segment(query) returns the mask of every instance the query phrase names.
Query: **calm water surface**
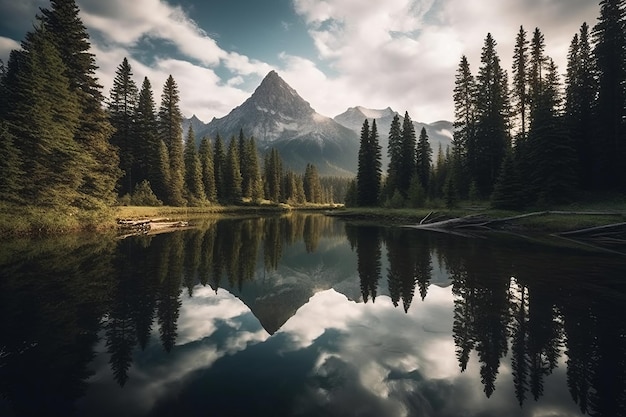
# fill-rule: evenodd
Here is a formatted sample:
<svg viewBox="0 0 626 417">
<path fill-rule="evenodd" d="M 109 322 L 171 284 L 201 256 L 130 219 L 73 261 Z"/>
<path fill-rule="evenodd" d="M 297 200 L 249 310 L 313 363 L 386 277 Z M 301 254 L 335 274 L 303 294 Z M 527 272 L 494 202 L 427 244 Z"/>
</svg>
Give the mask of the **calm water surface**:
<svg viewBox="0 0 626 417">
<path fill-rule="evenodd" d="M 49 240 L 3 242 L 0 251 L 0 416 L 410 416 L 592 416 L 617 417 L 626 415 L 626 257 L 563 248 L 505 236 L 467 238 L 407 229 L 354 225 L 316 214 L 295 214 L 257 219 L 200 220 L 194 230 L 122 239 L 70 236 Z"/>
</svg>

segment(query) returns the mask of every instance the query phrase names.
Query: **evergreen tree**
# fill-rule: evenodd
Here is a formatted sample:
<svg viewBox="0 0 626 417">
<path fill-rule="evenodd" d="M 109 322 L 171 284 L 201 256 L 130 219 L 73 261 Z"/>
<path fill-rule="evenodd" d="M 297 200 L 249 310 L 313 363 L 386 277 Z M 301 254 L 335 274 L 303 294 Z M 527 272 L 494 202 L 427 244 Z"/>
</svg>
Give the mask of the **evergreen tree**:
<svg viewBox="0 0 626 417">
<path fill-rule="evenodd" d="M 160 168 L 159 153 L 160 140 L 159 140 L 157 119 L 156 114 L 156 106 L 153 95 L 151 84 L 147 77 L 145 77 L 142 84 L 138 99 L 135 116 L 135 164 L 133 168 L 134 177 L 137 182 L 147 180 L 153 185 L 154 189 L 163 189 L 166 184 L 158 183 L 163 174 L 158 172 Z"/>
<path fill-rule="evenodd" d="M 549 59 L 545 54 L 545 41 L 544 36 L 538 28 L 536 28 L 531 41 L 530 56 L 529 90 L 529 100 L 533 110 L 537 107 L 540 102 L 542 93 L 542 89 L 544 85 L 544 74 L 546 65 Z"/>
<path fill-rule="evenodd" d="M 541 93 L 536 99 L 533 109 L 532 120 L 528 141 L 528 156 L 532 164 L 532 170 L 527 174 L 532 186 L 531 193 L 541 204 L 567 202 L 573 195 L 576 184 L 576 174 L 575 170 L 576 160 L 575 152 L 565 129 L 561 109 L 561 101 L 559 89 L 559 76 L 556 66 L 553 61 L 549 60 L 545 77 L 538 89 Z"/>
<path fill-rule="evenodd" d="M 594 154 L 593 141 L 593 110 L 595 96 L 597 88 L 593 58 L 589 41 L 589 28 L 585 22 L 581 27 L 579 33 L 574 36 L 569 48 L 566 81 L 566 94 L 565 113 L 567 129 L 578 154 L 578 182 L 585 189 L 591 189 L 593 185 L 594 172 L 593 159 Z"/>
<path fill-rule="evenodd" d="M 263 187 L 261 179 L 260 168 L 257 147 L 254 137 L 250 137 L 244 145 L 244 162 L 247 179 L 248 196 L 253 201 L 260 201 L 263 197 Z"/>
<path fill-rule="evenodd" d="M 521 25 L 517 35 L 514 50 L 512 71 L 513 77 L 513 85 L 511 93 L 513 116 L 518 118 L 518 123 L 519 129 L 516 141 L 524 140 L 526 138 L 528 121 L 527 119 L 528 113 L 528 75 L 529 58 L 528 53 L 529 43 L 526 32 Z"/>
<path fill-rule="evenodd" d="M 407 196 L 411 178 L 416 170 L 415 150 L 416 148 L 416 138 L 415 129 L 408 112 L 405 112 L 401 133 L 401 148 L 402 152 L 401 157 L 401 161 L 398 172 L 398 190 L 405 199 Z"/>
<path fill-rule="evenodd" d="M 214 167 L 214 175 L 216 191 L 218 201 L 222 201 L 225 196 L 224 179 L 224 174 L 226 163 L 226 152 L 223 141 L 221 137 L 218 132 L 215 140 L 214 149 L 214 155 L 213 159 Z"/>
<path fill-rule="evenodd" d="M 391 124 L 389 134 L 388 151 L 389 162 L 387 172 L 386 187 L 386 196 L 389 197 L 393 194 L 394 190 L 399 189 L 400 185 L 399 182 L 399 178 L 401 167 L 403 154 L 402 145 L 402 133 L 400 119 L 397 113 L 395 114 Z"/>
<path fill-rule="evenodd" d="M 179 98 L 178 87 L 171 74 L 164 84 L 159 113 L 158 125 L 159 127 L 159 135 L 168 148 L 169 164 L 170 162 L 169 173 L 168 195 L 166 202 L 171 205 L 178 206 L 182 206 L 186 203 L 183 198 L 184 178 L 183 144 L 182 133 L 182 114 L 179 107 Z"/>
<path fill-rule="evenodd" d="M 454 129 L 453 138 L 453 153 L 456 163 L 455 180 L 461 189 L 465 189 L 471 178 L 477 171 L 476 124 L 476 103 L 477 93 L 475 80 L 471 72 L 469 63 L 466 56 L 462 56 L 455 78 L 455 86 L 453 96 L 455 111 L 455 120 L 453 124 Z M 439 187 L 442 187 L 445 181 L 446 175 L 439 177 Z"/>
<path fill-rule="evenodd" d="M 169 202 L 170 178 L 170 170 L 169 151 L 166 144 L 163 140 L 158 140 L 158 164 L 155 171 L 156 176 L 154 179 L 153 189 L 158 199 L 165 202 Z"/>
<path fill-rule="evenodd" d="M 508 117 L 510 108 L 508 98 L 508 85 L 506 73 L 500 66 L 500 60 L 495 49 L 496 43 L 492 36 L 488 33 L 483 47 L 481 57 L 481 65 L 477 78 L 477 125 L 475 157 L 469 157 L 475 160 L 475 172 L 470 173 L 482 195 L 490 195 L 500 169 L 500 165 L 506 153 L 509 143 L 508 129 L 509 125 Z"/>
<path fill-rule="evenodd" d="M 98 208 L 114 204 L 116 196 L 116 185 L 120 175 L 118 154 L 109 141 L 113 131 L 103 107 L 103 99 L 102 88 L 94 73 L 97 68 L 94 54 L 90 52 L 89 35 L 79 15 L 79 10 L 74 0 L 50 0 L 51 9 L 41 9 L 41 18 L 47 30 L 53 35 L 51 39 L 55 45 L 65 66 L 64 73 L 70 84 L 70 89 L 76 96 L 79 108 L 78 128 L 74 131 L 74 139 L 81 149 L 80 172 L 82 176 L 82 181 L 78 189 L 80 196 L 78 206 L 89 209 Z"/>
<path fill-rule="evenodd" d="M 595 150 L 598 156 L 595 167 L 596 173 L 596 185 L 606 189 L 618 189 L 626 192 L 626 170 L 622 167 L 626 158 L 626 2 L 622 0 L 600 0 L 600 14 L 598 21 L 593 30 L 595 63 L 597 69 L 598 91 L 595 112 Z"/>
<path fill-rule="evenodd" d="M 206 197 L 202 175 L 202 168 L 196 147 L 196 141 L 194 132 L 192 127 L 190 125 L 184 148 L 185 180 L 185 189 L 188 202 L 192 205 L 198 205 L 206 199 Z"/>
<path fill-rule="evenodd" d="M 120 195 L 128 194 L 132 194 L 136 181 L 133 177 L 132 170 L 134 164 L 137 145 L 136 142 L 135 118 L 137 110 L 138 98 L 138 90 L 136 85 L 132 78 L 133 73 L 127 58 L 124 58 L 122 63 L 117 68 L 112 88 L 110 93 L 109 108 L 109 112 L 110 122 L 115 131 L 111 138 L 111 143 L 118 148 L 120 161 L 120 167 L 123 172 L 123 176 L 120 180 L 120 186 L 119 191 Z"/>
<path fill-rule="evenodd" d="M 421 185 L 424 190 L 428 189 L 429 184 L 432 159 L 432 149 L 430 145 L 428 135 L 425 128 L 422 127 L 419 138 L 416 151 L 416 171 L 417 177 Z"/>
<path fill-rule="evenodd" d="M 283 174 L 282 161 L 278 151 L 273 147 L 266 156 L 265 161 L 264 172 L 265 176 L 264 180 L 265 188 L 265 194 L 267 199 L 273 202 L 280 202 L 282 197 L 282 180 Z"/>
<path fill-rule="evenodd" d="M 520 173 L 517 168 L 513 152 L 508 152 L 503 162 L 501 169 L 500 174 L 494 187 L 494 191 L 491 197 L 491 206 L 498 209 L 513 210 L 518 210 L 524 207 L 524 203 L 523 186 Z"/>
<path fill-rule="evenodd" d="M 22 169 L 28 181 L 23 184 L 22 195 L 25 203 L 49 206 L 58 206 L 81 205 L 79 188 L 83 180 L 85 166 L 80 147 L 74 138 L 79 123 L 80 109 L 76 95 L 71 91 L 64 64 L 59 53 L 51 39 L 51 34 L 42 27 L 37 27 L 28 34 L 22 44 L 22 51 L 11 55 L 7 76 L 12 82 L 9 86 L 9 110 L 7 116 L 9 135 L 17 139 L 15 144 L 21 153 L 24 162 Z"/>
<path fill-rule="evenodd" d="M 224 201 L 230 203 L 239 203 L 242 198 L 242 192 L 241 188 L 242 180 L 239 162 L 239 148 L 237 139 L 233 136 L 229 144 L 224 172 Z"/>
<path fill-rule="evenodd" d="M 323 202 L 322 187 L 321 187 L 319 175 L 316 166 L 312 164 L 307 164 L 304 175 L 303 183 L 303 187 L 306 201 L 311 203 L 318 204 Z"/>
<path fill-rule="evenodd" d="M 370 131 L 368 120 L 365 119 L 361 132 L 361 137 L 359 153 L 357 177 L 357 203 L 361 206 L 373 206 L 378 204 L 380 191 L 381 179 L 381 150 L 378 140 L 378 134 L 375 120 L 372 121 L 372 127 Z"/>
<path fill-rule="evenodd" d="M 199 153 L 199 158 L 201 165 L 202 175 L 202 179 L 206 197 L 211 202 L 217 202 L 217 196 L 215 180 L 215 174 L 213 158 L 213 151 L 210 139 L 205 135 L 200 142 Z"/>
</svg>

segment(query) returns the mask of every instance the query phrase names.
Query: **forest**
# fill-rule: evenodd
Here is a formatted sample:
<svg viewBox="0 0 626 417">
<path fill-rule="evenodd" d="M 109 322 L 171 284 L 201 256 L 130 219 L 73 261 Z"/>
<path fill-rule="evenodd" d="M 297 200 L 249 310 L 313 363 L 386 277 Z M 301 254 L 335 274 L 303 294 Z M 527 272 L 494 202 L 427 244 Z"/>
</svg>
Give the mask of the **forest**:
<svg viewBox="0 0 626 417">
<path fill-rule="evenodd" d="M 591 28 L 584 22 L 570 43 L 564 83 L 554 62 L 545 52 L 546 41 L 539 27 L 530 34 L 521 26 L 516 38 L 510 77 L 502 66 L 492 34 L 486 36 L 477 73 L 473 75 L 467 57 L 461 57 L 453 91 L 455 110 L 453 145 L 437 151 L 434 161 L 426 130 L 416 134 L 409 115 L 394 118 L 389 134 L 389 166 L 383 174 L 376 122 L 363 122 L 356 179 L 320 178 L 316 167 L 310 163 L 303 174 L 288 170 L 275 149 L 259 155 L 253 136 L 196 138 L 192 128 L 183 133 L 178 87 L 171 74 L 164 84 L 158 108 L 148 77 L 138 86 L 127 58 L 118 66 L 109 96 L 105 97 L 95 73 L 97 67 L 87 31 L 74 0 L 51 0 L 49 8 L 42 8 L 33 29 L 26 35 L 19 50 L 13 50 L 6 65 L 0 62 L 0 156 L 0 195 L 2 207 L 39 207 L 69 212 L 102 211 L 117 205 L 151 205 L 194 206 L 270 202 L 296 205 L 343 202 L 353 206 L 418 207 L 437 203 L 452 207 L 462 200 L 489 200 L 494 208 L 516 209 L 570 202 L 584 195 L 614 195 L 626 192 L 626 172 L 621 165 L 626 156 L 626 7 L 623 0 L 601 0 L 599 21 Z"/>
<path fill-rule="evenodd" d="M 96 64 L 94 54 L 90 52 L 89 34 L 79 16 L 79 9 L 73 0 L 51 0 L 49 9 L 42 9 L 33 30 L 26 35 L 19 50 L 13 50 L 6 65 L 0 65 L 0 94 L 3 98 L 0 110 L 0 168 L 3 174 L 0 180 L 0 197 L 4 206 L 58 208 L 80 211 L 98 211 L 119 204 L 190 206 L 218 204 L 257 203 L 264 199 L 274 203 L 285 202 L 295 205 L 339 202 L 345 194 L 347 180 L 339 178 L 320 178 L 316 167 L 310 163 L 303 174 L 286 170 L 278 152 L 269 150 L 261 163 L 254 138 L 240 134 L 238 138 L 201 138 L 197 147 L 194 131 L 183 132 L 178 87 L 171 74 L 163 86 L 160 104 L 157 108 L 150 80 L 145 77 L 139 89 L 132 77 L 132 69 L 126 57 L 117 69 L 109 97 L 105 97 L 95 75 Z"/>
<path fill-rule="evenodd" d="M 452 208 L 461 200 L 489 200 L 493 208 L 517 210 L 571 202 L 583 196 L 618 195 L 626 192 L 626 171 L 622 162 L 626 159 L 626 6 L 623 0 L 601 0 L 599 19 L 593 29 L 585 22 L 573 37 L 569 47 L 564 83 L 554 60 L 545 53 L 546 41 L 540 29 L 535 27 L 532 35 L 521 26 L 515 39 L 511 77 L 501 64 L 495 39 L 489 33 L 485 38 L 478 71 L 474 76 L 466 56 L 462 56 L 456 74 L 453 94 L 455 110 L 454 131 L 451 148 L 439 150 L 434 162 L 426 131 L 422 130 L 418 139 L 407 112 L 402 123 L 397 116 L 390 127 L 388 153 L 390 161 L 386 174 L 381 169 L 381 151 L 376 124 L 365 121 L 361 132 L 358 174 L 346 199 L 347 205 L 397 207 L 419 207 L 439 201 Z"/>
</svg>

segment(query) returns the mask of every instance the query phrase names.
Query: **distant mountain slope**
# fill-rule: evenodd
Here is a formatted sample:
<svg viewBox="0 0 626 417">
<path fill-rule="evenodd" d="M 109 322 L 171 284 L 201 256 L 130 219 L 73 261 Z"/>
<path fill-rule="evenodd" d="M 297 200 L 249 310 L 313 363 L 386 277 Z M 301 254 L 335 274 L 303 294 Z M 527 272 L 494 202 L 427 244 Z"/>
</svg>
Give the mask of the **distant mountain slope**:
<svg viewBox="0 0 626 417">
<path fill-rule="evenodd" d="M 382 110 L 370 109 L 360 106 L 348 108 L 345 112 L 335 117 L 335 121 L 352 130 L 359 136 L 363 123 L 366 118 L 370 121 L 375 118 L 379 135 L 379 141 L 382 148 L 382 156 L 383 170 L 387 167 L 389 160 L 387 155 L 388 137 L 389 130 L 393 119 L 397 113 L 400 117 L 401 124 L 404 119 L 402 115 L 388 107 Z M 422 128 L 426 129 L 433 152 L 433 160 L 436 156 L 440 144 L 444 151 L 451 143 L 453 128 L 452 123 L 448 121 L 438 121 L 430 124 L 412 121 L 418 138 Z"/>
<path fill-rule="evenodd" d="M 213 139 L 219 134 L 226 142 L 233 136 L 238 137 L 241 129 L 246 137 L 254 136 L 260 150 L 264 152 L 273 147 L 279 150 L 285 166 L 298 172 L 304 172 L 307 163 L 314 163 L 322 175 L 352 176 L 356 173 L 359 142 L 358 137 L 354 132 L 331 119 L 319 114 L 292 88 L 272 70 L 264 79 L 251 97 L 224 117 L 214 119 L 206 125 L 200 127 L 192 118 L 186 121 L 185 130 L 192 124 L 198 140 L 206 135 Z"/>
</svg>

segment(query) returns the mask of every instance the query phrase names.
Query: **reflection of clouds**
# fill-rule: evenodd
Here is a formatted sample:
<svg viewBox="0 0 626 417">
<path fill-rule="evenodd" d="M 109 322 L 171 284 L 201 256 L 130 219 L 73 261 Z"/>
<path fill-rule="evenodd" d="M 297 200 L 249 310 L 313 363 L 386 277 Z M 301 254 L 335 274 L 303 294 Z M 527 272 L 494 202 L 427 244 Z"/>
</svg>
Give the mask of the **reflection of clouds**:
<svg viewBox="0 0 626 417">
<path fill-rule="evenodd" d="M 123 389 L 113 383 L 107 355 L 102 355 L 94 362 L 96 373 L 91 379 L 93 387 L 80 402 L 85 404 L 86 409 L 95 409 L 88 404 L 93 401 L 102 415 L 115 415 L 121 408 L 132 415 L 146 413 L 154 407 L 160 399 L 176 396 L 183 390 L 186 384 L 197 372 L 208 369 L 220 358 L 245 350 L 250 345 L 264 342 L 269 336 L 243 303 L 225 290 L 218 290 L 217 295 L 211 288 L 198 286 L 194 290 L 193 298 L 184 297 L 178 323 L 178 337 L 176 346 L 170 354 L 164 355 L 159 342 L 158 328 L 153 328 L 152 341 L 144 352 L 134 354 L 135 361 L 129 372 L 129 380 Z M 101 351 L 107 351 L 101 344 Z"/>
</svg>

